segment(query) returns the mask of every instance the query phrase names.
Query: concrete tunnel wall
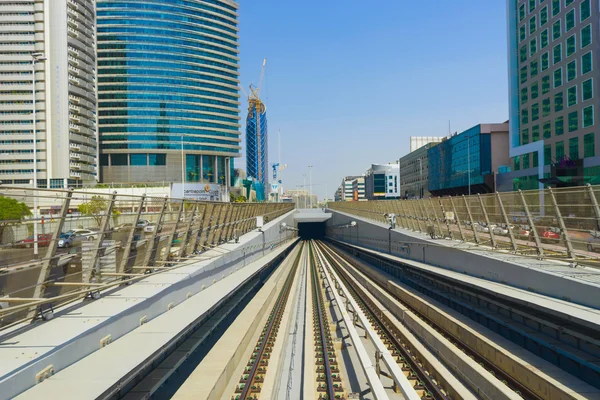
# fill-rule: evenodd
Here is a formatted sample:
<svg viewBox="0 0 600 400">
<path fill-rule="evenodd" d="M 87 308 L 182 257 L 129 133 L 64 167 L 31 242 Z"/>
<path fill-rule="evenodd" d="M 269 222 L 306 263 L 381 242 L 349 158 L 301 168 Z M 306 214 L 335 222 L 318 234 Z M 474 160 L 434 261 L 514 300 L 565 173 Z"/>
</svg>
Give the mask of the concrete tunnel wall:
<svg viewBox="0 0 600 400">
<path fill-rule="evenodd" d="M 328 209 L 334 215 L 327 222 L 327 237 L 412 260 L 500 283 L 595 308 L 600 308 L 600 297 L 598 293 L 600 286 L 586 282 L 508 261 L 490 257 L 479 253 L 438 245 L 439 241 L 423 239 L 408 232 L 404 233 L 397 229 L 391 231 L 388 225 Z M 357 226 L 350 228 L 343 228 L 338 226 L 348 224 L 352 221 L 357 221 Z"/>
</svg>

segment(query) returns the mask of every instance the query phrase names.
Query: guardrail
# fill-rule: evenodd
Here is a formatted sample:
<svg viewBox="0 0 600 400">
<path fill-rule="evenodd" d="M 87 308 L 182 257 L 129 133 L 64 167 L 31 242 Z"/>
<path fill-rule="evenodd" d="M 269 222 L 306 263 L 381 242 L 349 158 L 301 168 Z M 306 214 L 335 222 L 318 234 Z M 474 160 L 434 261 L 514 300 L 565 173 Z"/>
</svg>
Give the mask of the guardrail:
<svg viewBox="0 0 600 400">
<path fill-rule="evenodd" d="M 495 250 L 507 251 L 526 256 L 533 256 L 540 259 L 553 258 L 600 267 L 600 209 L 598 203 L 600 196 L 600 186 L 587 186 L 498 193 L 410 200 L 390 200 L 355 202 L 337 202 L 328 204 L 330 209 L 427 234 L 432 238 L 448 238 L 485 246 Z"/>
<path fill-rule="evenodd" d="M 159 273 L 190 261 L 194 256 L 223 243 L 235 241 L 242 235 L 256 228 L 257 216 L 263 216 L 265 223 L 292 210 L 294 204 L 278 203 L 239 203 L 205 202 L 172 198 L 84 192 L 69 190 L 35 189 L 0 186 L 0 328 L 28 318 L 33 319 L 52 315 L 52 307 L 79 298 L 97 295 L 100 290 L 139 280 L 149 273 Z M 265 245 L 277 246 L 279 242 Z"/>
</svg>

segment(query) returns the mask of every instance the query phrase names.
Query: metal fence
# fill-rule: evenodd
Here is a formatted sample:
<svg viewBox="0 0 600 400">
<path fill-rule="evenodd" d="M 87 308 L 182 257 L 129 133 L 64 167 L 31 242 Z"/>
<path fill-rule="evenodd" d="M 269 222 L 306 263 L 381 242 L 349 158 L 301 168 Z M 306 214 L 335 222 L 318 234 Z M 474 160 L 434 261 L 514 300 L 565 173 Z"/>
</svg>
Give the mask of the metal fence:
<svg viewBox="0 0 600 400">
<path fill-rule="evenodd" d="M 0 186 L 0 286 L 0 326 L 6 326 L 22 319 L 39 317 L 51 306 L 94 294 L 103 289 L 138 280 L 150 273 L 159 273 L 178 266 L 197 255 L 220 244 L 233 241 L 256 227 L 257 216 L 264 216 L 265 223 L 292 210 L 294 204 L 274 203 L 222 203 L 116 194 L 78 192 L 71 190 L 26 189 Z M 265 245 L 274 247 L 282 244 L 283 240 Z"/>
<path fill-rule="evenodd" d="M 540 258 L 556 258 L 600 267 L 600 209 L 598 205 L 600 186 L 588 186 L 537 190 L 411 200 L 393 200 L 357 202 L 338 202 L 329 204 L 329 208 L 368 219 L 389 224 L 394 219 L 396 226 L 427 234 L 433 238 L 449 238 L 486 246 L 491 249 L 509 251 L 518 254 Z"/>
</svg>

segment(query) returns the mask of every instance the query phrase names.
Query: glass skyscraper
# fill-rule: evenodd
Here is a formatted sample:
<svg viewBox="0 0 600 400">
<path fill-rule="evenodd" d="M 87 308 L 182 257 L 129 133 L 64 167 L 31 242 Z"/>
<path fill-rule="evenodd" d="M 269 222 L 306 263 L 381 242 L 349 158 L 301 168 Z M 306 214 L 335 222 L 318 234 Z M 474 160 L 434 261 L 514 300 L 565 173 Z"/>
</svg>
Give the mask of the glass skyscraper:
<svg viewBox="0 0 600 400">
<path fill-rule="evenodd" d="M 195 182 L 229 184 L 234 158 L 240 154 L 238 23 L 237 3 L 231 0 L 97 0 L 98 47 L 98 95 L 101 179 L 104 183 L 157 181 L 174 182 Z"/>
<path fill-rule="evenodd" d="M 508 0 L 508 36 L 510 135 L 510 152 L 512 159 L 512 171 L 502 176 L 503 186 L 500 190 L 536 189 L 541 186 L 540 181 L 560 185 L 591 183 L 600 184 L 600 162 L 598 155 L 600 136 L 598 130 L 600 78 L 597 67 L 599 54 L 599 2 L 589 0 Z M 551 169 L 562 163 L 578 164 L 582 173 L 570 182 L 566 179 L 556 180 Z"/>
<path fill-rule="evenodd" d="M 266 199 L 269 190 L 268 183 L 268 128 L 267 123 L 266 108 L 263 102 L 257 98 L 249 98 L 248 112 L 246 124 L 246 149 L 247 175 L 255 180 L 254 188 L 255 188 L 258 202 Z"/>
</svg>

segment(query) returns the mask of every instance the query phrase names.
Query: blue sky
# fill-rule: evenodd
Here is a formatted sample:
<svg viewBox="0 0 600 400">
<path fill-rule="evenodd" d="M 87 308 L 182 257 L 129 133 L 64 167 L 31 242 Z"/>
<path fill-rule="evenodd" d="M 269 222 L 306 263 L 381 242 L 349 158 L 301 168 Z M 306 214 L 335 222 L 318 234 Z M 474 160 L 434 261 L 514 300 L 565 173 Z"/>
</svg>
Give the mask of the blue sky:
<svg viewBox="0 0 600 400">
<path fill-rule="evenodd" d="M 326 194 L 331 197 L 344 176 L 364 173 L 372 163 L 390 162 L 408 153 L 410 136 L 442 136 L 447 134 L 450 119 L 452 131 L 461 131 L 481 122 L 502 122 L 508 119 L 505 0 L 388 0 L 368 1 L 348 0 L 248 0 L 240 2 L 240 34 L 241 80 L 244 87 L 258 82 L 263 57 L 269 60 L 261 96 L 268 106 L 269 142 L 269 163 L 277 162 L 277 130 L 281 129 L 281 160 L 289 166 L 283 173 L 284 186 L 291 189 L 301 184 L 308 165 L 313 165 L 313 191 L 322 199 Z M 247 107 L 245 99 L 242 105 L 242 125 L 245 125 Z M 236 160 L 236 166 L 245 168 L 245 157 Z M 245 133 L 242 148 L 245 153 Z"/>
</svg>

